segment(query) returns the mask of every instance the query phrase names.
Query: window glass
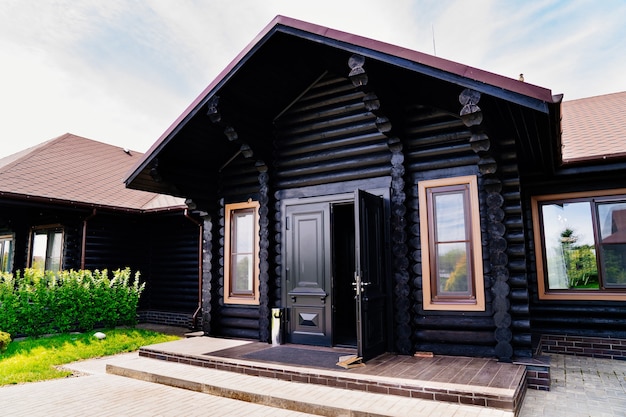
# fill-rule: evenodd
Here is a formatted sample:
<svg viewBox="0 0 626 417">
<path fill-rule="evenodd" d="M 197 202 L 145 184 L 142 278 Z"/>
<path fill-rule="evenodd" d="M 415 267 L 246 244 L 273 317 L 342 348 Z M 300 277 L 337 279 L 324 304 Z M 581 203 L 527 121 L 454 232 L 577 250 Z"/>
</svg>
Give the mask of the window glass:
<svg viewBox="0 0 626 417">
<path fill-rule="evenodd" d="M 0 236 L 0 271 L 5 272 L 12 272 L 13 246 L 13 236 Z"/>
<path fill-rule="evenodd" d="M 437 250 L 438 262 L 438 270 L 437 268 L 438 279 L 437 294 L 442 295 L 448 295 L 459 294 L 470 295 L 469 274 L 467 253 L 468 249 L 466 243 L 440 243 Z"/>
<path fill-rule="evenodd" d="M 231 280 L 232 284 L 231 293 L 238 294 L 252 293 L 253 287 L 253 265 L 254 233 L 254 211 L 249 209 L 233 211 L 232 220 L 233 250 L 231 254 L 232 258 L 232 265 L 237 266 L 231 270 Z"/>
<path fill-rule="evenodd" d="M 600 229 L 601 265 L 604 278 L 604 283 L 606 287 L 626 287 L 626 203 L 608 203 L 606 204 L 598 204 L 598 214 Z"/>
<path fill-rule="evenodd" d="M 434 205 L 433 214 L 436 232 L 434 239 L 436 258 L 436 297 L 460 295 L 471 295 L 469 282 L 470 276 L 468 266 L 468 234 L 466 220 L 465 190 L 453 191 L 447 191 L 443 188 L 439 193 L 436 188 L 432 190 Z"/>
<path fill-rule="evenodd" d="M 258 304 L 259 295 L 258 288 L 258 202 L 251 202 L 229 204 L 225 205 L 226 222 L 224 247 L 225 251 L 224 280 L 224 303 L 241 304 Z"/>
<path fill-rule="evenodd" d="M 623 189 L 614 191 L 592 192 L 586 195 L 578 193 L 547 196 L 536 196 L 532 198 L 533 221 L 536 245 L 538 289 L 540 299 L 564 299 L 587 300 L 601 299 L 612 300 L 626 300 L 626 196 Z"/>
<path fill-rule="evenodd" d="M 32 236 L 31 257 L 30 267 L 35 269 L 52 271 L 57 272 L 61 271 L 62 261 L 63 232 L 59 229 L 39 229 L 34 231 Z"/>
<path fill-rule="evenodd" d="M 420 205 L 420 224 L 422 263 L 423 306 L 424 310 L 454 310 L 485 311 L 484 293 L 484 279 L 482 275 L 482 257 L 478 203 L 477 181 L 475 176 L 469 176 L 435 180 L 421 181 L 418 185 Z"/>
<path fill-rule="evenodd" d="M 596 253 L 594 240 L 592 209 L 590 202 L 559 203 L 547 204 L 542 206 L 543 222 L 543 229 L 547 274 L 548 289 L 580 289 L 595 290 L 599 289 Z"/>
</svg>

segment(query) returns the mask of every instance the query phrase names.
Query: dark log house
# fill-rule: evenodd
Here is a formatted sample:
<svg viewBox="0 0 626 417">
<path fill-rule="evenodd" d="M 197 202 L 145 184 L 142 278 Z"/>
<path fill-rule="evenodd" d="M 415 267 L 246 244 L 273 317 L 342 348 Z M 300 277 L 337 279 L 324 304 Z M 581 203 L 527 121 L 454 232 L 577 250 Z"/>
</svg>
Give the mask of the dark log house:
<svg viewBox="0 0 626 417">
<path fill-rule="evenodd" d="M 140 320 L 157 323 L 190 326 L 198 323 L 193 316 L 199 318 L 199 272 L 198 243 L 200 239 L 201 224 L 179 198 L 124 188 L 123 178 L 126 172 L 141 158 L 142 154 L 70 134 L 66 134 L 0 160 L 0 258 L 2 271 L 13 272 L 29 267 L 58 271 L 62 269 L 107 269 L 111 272 L 119 268 L 129 267 L 141 273 L 141 279 L 147 283 L 145 291 L 140 300 Z"/>
<path fill-rule="evenodd" d="M 626 339 L 626 198 L 624 154 L 564 157 L 560 98 L 547 89 L 399 47 L 279 16 L 213 81 L 127 174 L 127 187 L 182 197 L 206 215 L 203 220 L 202 321 L 205 334 L 269 341 L 273 307 L 284 312 L 285 342 L 325 346 L 354 346 L 366 359 L 386 351 L 406 354 L 424 350 L 438 354 L 495 357 L 503 361 L 532 357 L 537 347 L 558 349 L 558 343 L 605 340 L 606 354 L 626 358 L 619 345 Z M 586 137 L 583 142 L 599 143 L 600 138 Z"/>
</svg>

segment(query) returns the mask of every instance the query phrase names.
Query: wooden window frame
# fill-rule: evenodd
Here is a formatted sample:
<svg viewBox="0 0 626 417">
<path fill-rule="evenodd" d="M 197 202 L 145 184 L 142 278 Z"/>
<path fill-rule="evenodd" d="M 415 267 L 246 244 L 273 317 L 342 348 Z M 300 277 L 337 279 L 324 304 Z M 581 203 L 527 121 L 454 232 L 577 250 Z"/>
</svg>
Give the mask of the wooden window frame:
<svg viewBox="0 0 626 417">
<path fill-rule="evenodd" d="M 58 224 L 51 225 L 37 226 L 31 229 L 30 237 L 29 256 L 28 263 L 30 268 L 33 268 L 34 245 L 35 241 L 35 236 L 37 233 L 44 232 L 46 233 L 46 254 L 44 260 L 44 271 L 49 270 L 49 263 L 48 263 L 50 247 L 49 242 L 50 233 L 55 233 L 60 232 L 61 236 L 61 245 L 59 259 L 59 272 L 63 270 L 64 262 L 65 231 L 62 225 Z"/>
<path fill-rule="evenodd" d="M 14 252 L 15 238 L 13 234 L 4 234 L 0 236 L 0 244 L 2 245 L 0 249 L 0 272 L 12 272 L 13 260 Z M 9 242 L 8 247 L 8 251 L 5 245 L 5 242 Z M 6 258 L 6 263 L 4 262 Z"/>
<path fill-rule="evenodd" d="M 606 199 L 606 202 L 617 199 L 626 201 L 626 188 L 618 189 L 587 192 L 578 192 L 535 196 L 531 196 L 531 206 L 536 263 L 538 294 L 539 300 L 598 301 L 626 301 L 626 289 L 597 289 L 592 290 L 576 289 L 549 289 L 547 283 L 547 276 L 545 264 L 545 244 L 543 234 L 543 228 L 542 217 L 539 209 L 542 204 L 553 202 L 581 202 L 588 201 L 592 203 L 605 202 L 599 199 Z M 597 246 L 597 237 L 594 235 L 594 242 Z M 596 219 L 592 219 L 596 228 Z M 599 267 L 598 274 L 603 273 Z"/>
<path fill-rule="evenodd" d="M 418 188 L 420 219 L 420 234 L 422 261 L 422 274 L 423 310 L 457 311 L 485 311 L 485 298 L 480 225 L 480 217 L 477 180 L 477 176 L 462 176 L 456 177 L 422 181 L 418 182 Z M 436 290 L 433 286 L 434 271 L 431 270 L 434 258 L 432 251 L 434 246 L 434 223 L 432 207 L 429 207 L 428 194 L 439 189 L 444 189 L 458 186 L 467 188 L 464 200 L 466 224 L 468 231 L 469 254 L 468 258 L 469 264 L 470 281 L 474 293 L 465 297 L 437 297 Z"/>
<path fill-rule="evenodd" d="M 249 201 L 241 203 L 225 204 L 225 223 L 224 246 L 224 304 L 259 305 L 259 217 L 258 213 L 260 205 L 258 201 Z M 231 263 L 232 255 L 231 245 L 232 243 L 232 229 L 233 213 L 245 210 L 253 210 L 254 215 L 253 222 L 254 229 L 253 246 L 253 273 L 252 294 L 237 294 L 232 291 L 231 273 L 232 267 Z"/>
</svg>

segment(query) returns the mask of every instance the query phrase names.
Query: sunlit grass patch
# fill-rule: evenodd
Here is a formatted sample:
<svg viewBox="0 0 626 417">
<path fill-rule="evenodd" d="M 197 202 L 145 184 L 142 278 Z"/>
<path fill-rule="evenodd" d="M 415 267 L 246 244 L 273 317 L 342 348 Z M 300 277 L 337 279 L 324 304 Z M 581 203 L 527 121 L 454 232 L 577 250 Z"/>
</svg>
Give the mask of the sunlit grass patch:
<svg viewBox="0 0 626 417">
<path fill-rule="evenodd" d="M 176 336 L 172 336 L 142 329 L 114 329 L 101 331 L 107 335 L 105 339 L 99 340 L 93 336 L 95 331 L 79 334 L 62 334 L 49 337 L 28 338 L 10 343 L 7 350 L 0 355 L 0 385 L 14 384 L 60 378 L 70 375 L 70 371 L 55 368 L 57 366 L 84 359 L 95 358 L 125 352 L 130 352 L 136 350 L 142 346 L 180 339 Z"/>
</svg>

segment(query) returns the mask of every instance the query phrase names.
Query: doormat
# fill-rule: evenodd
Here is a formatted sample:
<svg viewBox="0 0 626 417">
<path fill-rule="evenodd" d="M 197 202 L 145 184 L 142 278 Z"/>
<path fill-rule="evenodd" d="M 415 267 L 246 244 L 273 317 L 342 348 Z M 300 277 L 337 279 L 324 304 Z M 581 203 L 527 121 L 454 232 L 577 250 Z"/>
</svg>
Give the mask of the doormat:
<svg viewBox="0 0 626 417">
<path fill-rule="evenodd" d="M 331 369 L 342 371 L 343 369 L 336 365 L 342 354 L 337 352 L 321 351 L 310 349 L 297 348 L 285 346 L 276 346 L 243 355 L 243 358 L 287 364 L 293 365 Z"/>
</svg>

